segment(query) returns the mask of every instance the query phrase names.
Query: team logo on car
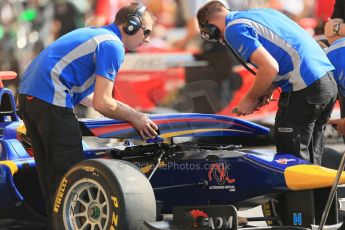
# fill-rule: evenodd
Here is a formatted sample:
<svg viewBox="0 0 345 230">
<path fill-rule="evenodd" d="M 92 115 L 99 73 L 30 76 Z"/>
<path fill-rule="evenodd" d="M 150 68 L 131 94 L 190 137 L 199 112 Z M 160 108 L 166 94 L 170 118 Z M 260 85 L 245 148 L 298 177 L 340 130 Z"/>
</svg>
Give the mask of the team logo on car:
<svg viewBox="0 0 345 230">
<path fill-rule="evenodd" d="M 187 224 L 196 228 L 201 227 L 207 227 L 208 225 L 208 214 L 200 210 L 196 209 L 189 211 L 185 213 L 185 220 L 186 224 Z"/>
<path fill-rule="evenodd" d="M 234 229 L 233 227 L 237 226 L 237 216 L 230 207 L 210 207 L 212 208 L 193 209 L 185 210 L 184 217 L 184 224 L 193 228 L 198 229 Z M 226 212 L 222 212 L 223 209 Z M 225 216 L 224 213 L 228 213 Z"/>
<path fill-rule="evenodd" d="M 212 164 L 209 170 L 208 175 L 208 181 L 211 182 L 216 182 L 216 185 L 213 185 L 208 188 L 211 189 L 227 189 L 230 191 L 235 191 L 235 187 L 232 185 L 236 180 L 232 178 L 229 177 L 229 169 L 230 169 L 229 165 L 225 165 L 224 163 L 219 163 L 215 164 Z"/>
</svg>

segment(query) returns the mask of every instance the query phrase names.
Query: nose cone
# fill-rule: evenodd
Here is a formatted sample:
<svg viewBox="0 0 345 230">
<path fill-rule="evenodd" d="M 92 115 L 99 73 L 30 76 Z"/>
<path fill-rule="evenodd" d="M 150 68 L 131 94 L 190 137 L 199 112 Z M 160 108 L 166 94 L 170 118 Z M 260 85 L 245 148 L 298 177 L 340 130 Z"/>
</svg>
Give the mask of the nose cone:
<svg viewBox="0 0 345 230">
<path fill-rule="evenodd" d="M 292 166 L 287 168 L 284 172 L 285 180 L 287 185 L 289 189 L 294 190 L 317 189 L 315 188 L 331 187 L 336 177 L 337 171 L 335 170 L 316 165 L 298 165 Z M 343 172 L 339 180 L 339 184 L 345 184 L 345 173 Z"/>
</svg>

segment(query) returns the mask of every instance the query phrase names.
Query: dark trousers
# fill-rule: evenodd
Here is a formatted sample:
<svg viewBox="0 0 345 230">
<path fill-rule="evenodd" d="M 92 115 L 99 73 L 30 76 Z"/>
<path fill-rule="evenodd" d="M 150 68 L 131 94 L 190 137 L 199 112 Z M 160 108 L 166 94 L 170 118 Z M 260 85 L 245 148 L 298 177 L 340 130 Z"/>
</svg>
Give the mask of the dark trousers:
<svg viewBox="0 0 345 230">
<path fill-rule="evenodd" d="M 71 166 L 83 160 L 82 137 L 78 121 L 72 109 L 52 105 L 36 98 L 29 97 L 25 95 L 19 95 L 19 101 L 20 113 L 26 127 L 27 133 L 31 140 L 38 174 L 41 187 L 46 203 L 48 216 L 51 214 L 52 206 L 55 199 L 55 192 L 63 176 Z"/>
<path fill-rule="evenodd" d="M 323 133 L 324 125 L 330 117 L 337 95 L 337 86 L 332 73 L 329 73 L 308 87 L 302 90 L 286 93 L 282 93 L 279 99 L 279 106 L 275 121 L 275 126 L 274 130 L 275 134 L 277 151 L 279 153 L 289 153 L 316 164 L 321 164 L 323 150 L 324 146 L 323 137 Z"/>
</svg>

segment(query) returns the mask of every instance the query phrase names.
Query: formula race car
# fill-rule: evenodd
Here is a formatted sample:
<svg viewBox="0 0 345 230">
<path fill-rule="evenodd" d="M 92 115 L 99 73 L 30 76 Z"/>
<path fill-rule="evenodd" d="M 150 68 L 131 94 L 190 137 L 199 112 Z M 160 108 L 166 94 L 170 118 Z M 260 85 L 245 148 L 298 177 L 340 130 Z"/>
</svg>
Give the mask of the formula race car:
<svg viewBox="0 0 345 230">
<path fill-rule="evenodd" d="M 159 127 L 160 135 L 156 138 L 142 141 L 134 128 L 127 122 L 108 119 L 80 119 L 80 126 L 85 138 L 83 145 L 86 160 L 72 167 L 61 180 L 53 207 L 53 219 L 56 229 L 88 229 L 92 230 L 109 229 L 133 230 L 143 229 L 266 229 L 249 225 L 251 220 L 267 221 L 268 226 L 278 226 L 277 229 L 310 229 L 312 225 L 319 224 L 329 191 L 336 175 L 336 170 L 314 165 L 287 153 L 277 153 L 273 150 L 255 149 L 245 149 L 238 145 L 223 145 L 199 143 L 198 137 L 229 137 L 263 135 L 268 134 L 268 129 L 250 122 L 222 115 L 196 114 L 150 115 Z M 30 141 L 25 132 L 25 128 L 17 115 L 13 94 L 8 89 L 0 88 L 0 125 L 1 129 L 0 170 L 0 222 L 5 229 L 14 218 L 16 223 L 20 220 L 36 229 L 43 228 L 45 207 L 39 185 Z M 338 218 L 338 203 L 336 199 L 333 203 L 324 229 L 339 229 L 342 223 Z M 250 218 L 238 218 L 236 209 L 248 209 L 262 204 L 264 217 Z M 16 75 L 11 72 L 2 72 L 0 76 L 2 80 L 12 78 Z M 339 183 L 345 183 L 345 175 L 341 175 Z"/>
</svg>

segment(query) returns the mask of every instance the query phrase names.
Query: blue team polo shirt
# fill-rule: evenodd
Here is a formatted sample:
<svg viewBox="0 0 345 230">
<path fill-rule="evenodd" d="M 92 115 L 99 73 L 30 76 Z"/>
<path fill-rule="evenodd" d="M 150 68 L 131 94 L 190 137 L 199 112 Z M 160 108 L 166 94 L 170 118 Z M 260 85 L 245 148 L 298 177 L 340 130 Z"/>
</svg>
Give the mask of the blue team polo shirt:
<svg viewBox="0 0 345 230">
<path fill-rule="evenodd" d="M 123 61 L 125 52 L 120 31 L 114 23 L 100 28 L 92 27 L 87 27 L 75 30 L 61 37 L 41 52 L 32 62 L 21 77 L 19 93 L 33 96 L 54 105 L 64 107 L 71 108 L 94 91 L 95 80 L 96 74 L 113 81 Z"/>
<path fill-rule="evenodd" d="M 339 93 L 343 96 L 345 96 L 345 78 L 344 74 L 345 68 L 345 38 L 341 38 L 341 39 L 336 40 L 330 47 L 326 49 L 326 53 L 329 59 L 334 66 L 335 67 L 334 76 L 335 79 L 337 83 Z"/>
<path fill-rule="evenodd" d="M 321 48 L 309 34 L 294 22 L 280 12 L 270 9 L 252 9 L 244 11 L 232 11 L 227 15 L 226 22 L 225 39 L 248 63 L 250 57 L 256 49 L 262 46 L 275 58 L 279 65 L 279 72 L 275 79 L 275 85 L 281 87 L 283 92 L 302 90 L 323 76 L 329 71 L 332 71 L 334 68 Z"/>
</svg>

